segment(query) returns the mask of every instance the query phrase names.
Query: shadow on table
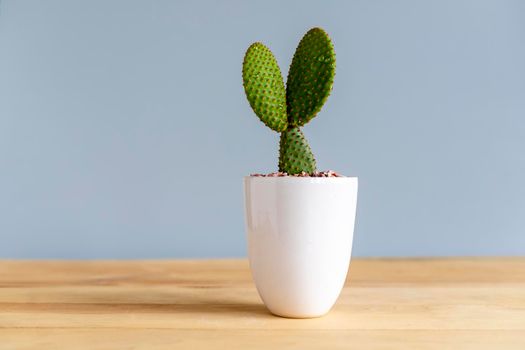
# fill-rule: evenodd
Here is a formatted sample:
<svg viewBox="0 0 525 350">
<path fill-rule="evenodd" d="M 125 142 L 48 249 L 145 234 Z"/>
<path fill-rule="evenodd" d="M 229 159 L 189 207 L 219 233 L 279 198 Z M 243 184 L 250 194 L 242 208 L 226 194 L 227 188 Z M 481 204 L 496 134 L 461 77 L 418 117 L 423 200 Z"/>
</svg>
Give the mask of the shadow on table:
<svg viewBox="0 0 525 350">
<path fill-rule="evenodd" d="M 183 293 L 179 291 L 138 290 L 129 290 L 99 289 L 95 291 L 63 291 L 54 296 L 62 300 L 60 303 L 47 302 L 41 298 L 36 298 L 28 303 L 34 311 L 51 311 L 73 313 L 86 313 L 90 314 L 103 313 L 117 314 L 121 313 L 142 314 L 187 314 L 207 316 L 219 315 L 226 316 L 273 317 L 259 299 L 254 300 L 253 296 L 243 297 L 239 299 L 234 296 L 218 296 L 212 294 L 194 293 L 190 290 Z M 17 303 L 9 306 L 16 309 Z"/>
</svg>

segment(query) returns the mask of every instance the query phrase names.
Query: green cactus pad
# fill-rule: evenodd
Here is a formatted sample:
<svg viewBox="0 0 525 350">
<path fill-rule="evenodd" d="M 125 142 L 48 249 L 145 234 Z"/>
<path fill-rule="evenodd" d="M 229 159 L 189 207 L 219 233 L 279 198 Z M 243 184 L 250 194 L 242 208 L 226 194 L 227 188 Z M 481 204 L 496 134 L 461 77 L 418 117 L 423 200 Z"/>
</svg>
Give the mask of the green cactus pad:
<svg viewBox="0 0 525 350">
<path fill-rule="evenodd" d="M 262 122 L 275 131 L 281 132 L 287 129 L 286 96 L 284 84 L 280 69 L 272 52 L 266 46 L 261 43 L 254 43 L 248 49 L 245 55 L 243 63 L 243 83 L 246 95 L 251 107 Z"/>
<path fill-rule="evenodd" d="M 279 171 L 287 173 L 291 175 L 300 173 L 304 171 L 305 172 L 311 174 L 316 171 L 316 162 L 309 145 L 304 135 L 298 126 L 294 128 L 291 128 L 281 133 L 279 155 Z"/>
<path fill-rule="evenodd" d="M 326 32 L 319 28 L 313 28 L 307 32 L 298 45 L 291 64 L 287 80 L 286 93 L 286 97 L 288 113 L 288 121 L 291 126 L 302 126 L 311 120 L 319 112 L 329 95 L 332 89 L 335 72 L 335 53 L 332 42 Z"/>
</svg>

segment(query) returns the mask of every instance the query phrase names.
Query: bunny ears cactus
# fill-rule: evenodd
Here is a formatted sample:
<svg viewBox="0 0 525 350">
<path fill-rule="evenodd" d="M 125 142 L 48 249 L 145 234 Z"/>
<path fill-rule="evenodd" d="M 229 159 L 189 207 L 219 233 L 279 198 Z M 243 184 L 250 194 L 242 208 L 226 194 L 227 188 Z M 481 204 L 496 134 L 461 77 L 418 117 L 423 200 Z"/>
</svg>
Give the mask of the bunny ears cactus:
<svg viewBox="0 0 525 350">
<path fill-rule="evenodd" d="M 264 45 L 258 42 L 251 45 L 246 52 L 243 63 L 243 83 L 245 92 L 250 105 L 255 113 L 264 124 L 273 130 L 281 133 L 279 152 L 279 171 L 294 175 L 303 172 L 311 174 L 316 171 L 316 162 L 308 143 L 300 128 L 306 124 L 317 115 L 331 92 L 335 71 L 335 53 L 332 42 L 326 32 L 319 28 L 313 28 L 304 35 L 295 52 L 288 74 L 286 88 L 284 84 L 280 69 L 272 52 Z"/>
</svg>

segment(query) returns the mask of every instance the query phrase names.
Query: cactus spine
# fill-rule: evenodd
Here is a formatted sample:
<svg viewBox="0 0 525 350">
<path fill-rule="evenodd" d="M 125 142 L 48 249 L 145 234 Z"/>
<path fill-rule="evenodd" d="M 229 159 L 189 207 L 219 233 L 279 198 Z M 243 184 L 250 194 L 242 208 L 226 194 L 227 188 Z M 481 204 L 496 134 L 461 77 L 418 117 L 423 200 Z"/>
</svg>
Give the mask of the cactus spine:
<svg viewBox="0 0 525 350">
<path fill-rule="evenodd" d="M 313 28 L 306 33 L 300 42 L 295 52 L 288 74 L 286 88 L 278 65 L 274 56 L 270 50 L 261 43 L 254 43 L 248 49 L 243 60 L 243 83 L 246 95 L 251 107 L 262 122 L 274 131 L 281 132 L 279 152 L 279 171 L 294 174 L 305 172 L 311 174 L 316 171 L 316 162 L 309 145 L 300 128 L 306 124 L 317 115 L 331 92 L 335 71 L 335 53 L 331 40 L 325 31 L 319 28 Z"/>
</svg>

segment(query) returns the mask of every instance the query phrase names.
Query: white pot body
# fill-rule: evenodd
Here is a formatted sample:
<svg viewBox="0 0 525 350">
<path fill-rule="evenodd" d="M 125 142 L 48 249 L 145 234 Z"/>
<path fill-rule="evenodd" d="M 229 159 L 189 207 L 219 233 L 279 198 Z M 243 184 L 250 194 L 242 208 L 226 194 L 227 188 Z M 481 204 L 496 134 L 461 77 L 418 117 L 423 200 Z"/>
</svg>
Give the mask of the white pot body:
<svg viewBox="0 0 525 350">
<path fill-rule="evenodd" d="M 258 292 L 268 309 L 276 315 L 295 318 L 319 317 L 327 313 L 335 303 L 344 285 L 350 261 L 357 201 L 358 179 L 349 177 L 317 178 L 283 177 L 244 177 L 245 207 L 249 259 L 251 270 Z"/>
</svg>

